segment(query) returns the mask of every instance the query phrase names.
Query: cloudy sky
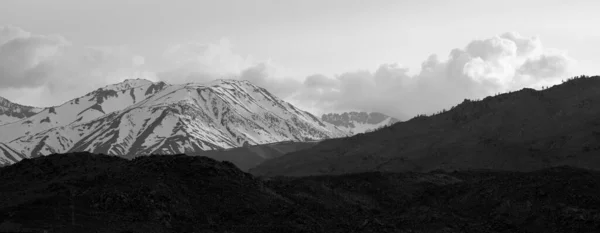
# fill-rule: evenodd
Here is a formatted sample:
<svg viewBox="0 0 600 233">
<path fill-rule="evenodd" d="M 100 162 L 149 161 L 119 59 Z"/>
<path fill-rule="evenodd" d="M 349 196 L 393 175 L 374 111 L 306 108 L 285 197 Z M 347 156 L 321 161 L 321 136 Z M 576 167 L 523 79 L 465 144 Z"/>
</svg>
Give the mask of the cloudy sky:
<svg viewBox="0 0 600 233">
<path fill-rule="evenodd" d="M 381 112 L 402 118 L 410 117 L 420 113 L 432 113 L 459 103 L 465 98 L 474 99 L 504 91 L 555 84 L 573 75 L 600 75 L 600 33 L 598 29 L 600 2 L 588 0 L 493 0 L 388 0 L 221 0 L 215 1 L 185 0 L 1 0 L 0 5 L 0 96 L 21 104 L 40 106 L 57 105 L 105 85 L 131 78 L 141 78 L 172 83 L 203 82 L 218 78 L 246 79 L 266 88 L 280 97 L 316 114 L 353 110 Z"/>
</svg>

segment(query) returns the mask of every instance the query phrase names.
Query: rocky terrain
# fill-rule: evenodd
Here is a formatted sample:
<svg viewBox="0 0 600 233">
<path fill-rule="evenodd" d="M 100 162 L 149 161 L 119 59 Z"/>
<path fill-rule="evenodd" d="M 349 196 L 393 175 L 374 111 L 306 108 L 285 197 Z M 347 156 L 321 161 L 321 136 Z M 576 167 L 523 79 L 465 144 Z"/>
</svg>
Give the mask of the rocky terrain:
<svg viewBox="0 0 600 233">
<path fill-rule="evenodd" d="M 600 169 L 600 156 L 597 156 L 600 148 L 600 76 L 572 78 L 561 84 L 542 90 L 527 89 L 488 97 L 479 101 L 466 100 L 451 109 L 429 116 L 419 116 L 405 122 L 400 122 L 372 133 L 360 134 L 355 136 L 324 141 L 315 147 L 291 153 L 268 161 L 251 170 L 253 174 L 270 176 L 281 175 L 297 176 L 327 174 L 340 174 L 370 171 L 429 171 L 439 169 L 447 170 L 486 169 L 517 171 L 531 171 L 556 166 L 566 165 L 591 169 Z"/>
<path fill-rule="evenodd" d="M 142 79 L 135 79 L 97 89 L 89 94 L 69 101 L 59 106 L 47 108 L 38 113 L 0 127 L 0 164 L 10 164 L 25 158 L 31 158 L 55 153 L 78 152 L 84 151 L 114 155 L 130 158 L 143 155 L 160 154 L 197 153 L 201 151 L 229 149 L 249 145 L 255 145 L 286 141 L 311 141 L 344 136 L 348 134 L 328 123 L 322 121 L 313 115 L 294 106 L 274 96 L 264 89 L 247 81 L 227 80 L 218 80 L 205 84 L 193 84 L 172 85 L 162 82 L 155 83 Z"/>
<path fill-rule="evenodd" d="M 4 98 L 0 97 L 0 125 L 2 125 L 17 121 L 26 118 L 30 117 L 38 113 L 44 109 L 38 108 L 29 106 L 25 106 L 14 103 Z"/>
<path fill-rule="evenodd" d="M 143 156 L 130 160 L 117 157 L 82 153 L 70 153 L 23 160 L 13 165 L 0 168 L 0 232 L 118 232 L 391 232 L 491 232 L 596 232 L 600 227 L 600 173 L 571 167 L 560 167 L 525 173 L 513 172 L 476 171 L 415 173 L 396 173 L 374 172 L 335 176 L 257 178 L 240 170 L 229 162 L 221 162 L 202 156 L 168 155 Z"/>
<path fill-rule="evenodd" d="M 335 113 L 323 114 L 321 118 L 322 121 L 330 123 L 347 132 L 352 135 L 355 134 L 369 132 L 391 125 L 399 121 L 398 119 L 391 117 L 381 113 L 373 112 L 369 113 L 365 112 L 346 112 L 342 113 Z"/>
</svg>

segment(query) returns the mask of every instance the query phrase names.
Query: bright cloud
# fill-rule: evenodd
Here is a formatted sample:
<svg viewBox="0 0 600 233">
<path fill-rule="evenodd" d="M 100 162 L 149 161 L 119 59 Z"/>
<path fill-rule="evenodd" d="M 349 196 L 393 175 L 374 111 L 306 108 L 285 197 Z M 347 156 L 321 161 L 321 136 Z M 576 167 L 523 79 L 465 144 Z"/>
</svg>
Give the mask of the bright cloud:
<svg viewBox="0 0 600 233">
<path fill-rule="evenodd" d="M 404 118 L 423 113 L 432 113 L 457 104 L 466 98 L 477 99 L 497 93 L 529 87 L 538 88 L 543 85 L 556 84 L 569 75 L 575 62 L 565 52 L 553 49 L 545 49 L 538 37 L 526 38 L 517 33 L 511 32 L 483 40 L 474 40 L 462 49 L 453 49 L 446 61 L 439 60 L 437 56 L 433 55 L 423 62 L 420 73 L 409 76 L 406 69 L 397 64 L 383 64 L 374 72 L 364 71 L 348 72 L 333 78 L 317 75 L 307 77 L 303 85 L 290 101 L 300 106 L 319 112 L 356 110 L 381 112 Z"/>
<path fill-rule="evenodd" d="M 283 69 L 271 62 L 258 62 L 234 53 L 228 40 L 222 40 L 216 44 L 199 44 L 191 43 L 174 46 L 165 53 L 177 63 L 174 69 L 160 73 L 159 78 L 169 82 L 205 82 L 219 78 L 236 78 L 250 81 L 297 105 L 302 108 L 318 114 L 334 111 L 377 111 L 405 119 L 418 114 L 435 112 L 456 105 L 466 98 L 477 99 L 497 93 L 529 87 L 537 88 L 546 85 L 556 84 L 570 74 L 575 61 L 563 51 L 544 48 L 539 37 L 526 38 L 513 31 L 485 39 L 473 40 L 464 47 L 451 50 L 446 61 L 439 59 L 437 55 L 432 55 L 422 62 L 420 73 L 411 76 L 408 69 L 398 64 L 383 64 L 374 72 L 363 70 L 347 72 L 335 77 L 329 77 L 319 74 L 308 76 L 302 81 L 281 77 L 277 71 Z"/>
<path fill-rule="evenodd" d="M 126 78 L 146 78 L 154 81 L 159 80 L 171 83 L 206 82 L 221 78 L 235 78 L 250 81 L 269 90 L 276 95 L 302 108 L 318 114 L 339 111 L 377 111 L 405 119 L 418 114 L 436 112 L 462 102 L 465 98 L 477 99 L 500 92 L 515 90 L 525 87 L 537 88 L 558 83 L 571 75 L 575 61 L 564 51 L 546 48 L 538 37 L 524 37 L 513 31 L 485 39 L 474 40 L 462 47 L 451 50 L 446 59 L 441 59 L 436 55 L 431 55 L 421 63 L 421 70 L 416 74 L 409 74 L 408 69 L 399 64 L 382 64 L 375 71 L 364 70 L 350 71 L 333 77 L 317 74 L 300 79 L 283 76 L 284 68 L 271 61 L 257 61 L 250 56 L 244 56 L 234 52 L 232 43 L 225 38 L 213 44 L 185 43 L 169 46 L 164 53 L 167 69 L 155 73 L 142 69 L 147 66 L 145 57 L 132 53 L 126 46 L 108 47 L 83 47 L 74 45 L 59 35 L 36 35 L 16 27 L 0 27 L 0 95 L 24 104 L 39 105 L 64 101 L 104 85 L 121 81 Z M 35 94 L 25 96 L 19 93 L 21 89 Z"/>
<path fill-rule="evenodd" d="M 158 77 L 162 80 L 173 83 L 206 82 L 220 78 L 230 78 L 238 75 L 244 70 L 254 65 L 250 56 L 244 57 L 233 52 L 231 42 L 227 39 L 221 39 L 217 44 L 205 44 L 189 42 L 170 46 L 164 53 L 166 59 L 169 61 L 171 69 L 158 73 Z"/>
<path fill-rule="evenodd" d="M 132 54 L 126 47 L 88 47 L 76 46 L 60 35 L 39 35 L 28 32 L 20 28 L 11 26 L 0 26 L 0 95 L 16 102 L 29 105 L 45 106 L 58 104 L 83 94 L 101 86 L 120 81 L 126 78 L 138 77 L 151 78 L 155 75 L 140 71 L 135 68 L 144 64 L 144 57 Z M 23 95 L 24 92 L 37 94 Z"/>
</svg>

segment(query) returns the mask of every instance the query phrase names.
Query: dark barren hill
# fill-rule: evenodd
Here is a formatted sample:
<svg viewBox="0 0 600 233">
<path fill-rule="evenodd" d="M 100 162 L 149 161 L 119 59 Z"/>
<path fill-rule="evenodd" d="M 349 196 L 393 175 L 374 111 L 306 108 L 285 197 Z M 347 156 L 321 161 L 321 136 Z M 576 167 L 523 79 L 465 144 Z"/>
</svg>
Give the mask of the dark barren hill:
<svg viewBox="0 0 600 233">
<path fill-rule="evenodd" d="M 566 165 L 591 169 L 600 169 L 600 76 L 572 78 L 563 83 L 541 91 L 527 89 L 486 98 L 480 101 L 465 101 L 449 110 L 430 116 L 420 116 L 371 133 L 357 135 L 352 137 L 328 140 L 306 150 L 297 151 L 275 159 L 270 160 L 251 170 L 253 174 L 270 176 L 277 175 L 299 176 L 325 174 L 338 174 L 368 171 L 427 171 L 439 169 L 449 170 L 478 169 L 487 169 L 517 171 L 531 171 L 556 166 Z"/>
<path fill-rule="evenodd" d="M 407 232 L 596 232 L 600 227 L 600 173 L 576 168 L 562 167 L 526 173 L 476 171 L 417 173 L 387 173 L 375 172 L 336 176 L 305 177 L 301 178 L 286 177 L 263 180 L 243 172 L 228 162 L 219 162 L 202 156 L 169 155 L 141 157 L 131 160 L 110 156 L 77 153 L 25 159 L 13 165 L 0 168 L 0 232 L 143 232 Z"/>
<path fill-rule="evenodd" d="M 243 171 L 247 171 L 252 168 L 267 160 L 279 157 L 291 152 L 304 149 L 307 149 L 317 144 L 319 141 L 303 141 L 299 142 L 295 141 L 283 141 L 285 142 L 280 142 L 256 145 L 252 145 L 221 150 L 213 150 L 194 152 L 187 153 L 187 155 L 196 156 L 205 156 L 220 161 L 227 161 L 231 162 Z"/>
</svg>

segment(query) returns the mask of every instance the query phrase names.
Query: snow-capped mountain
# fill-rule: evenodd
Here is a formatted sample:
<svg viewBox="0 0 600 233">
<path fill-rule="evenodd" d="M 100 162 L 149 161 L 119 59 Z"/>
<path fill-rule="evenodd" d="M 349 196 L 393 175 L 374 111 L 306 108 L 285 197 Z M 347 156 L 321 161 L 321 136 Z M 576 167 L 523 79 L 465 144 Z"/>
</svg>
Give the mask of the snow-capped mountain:
<svg viewBox="0 0 600 233">
<path fill-rule="evenodd" d="M 0 125 L 2 125 L 17 121 L 34 115 L 38 113 L 44 109 L 38 108 L 34 107 L 19 105 L 1 97 L 0 98 Z"/>
<path fill-rule="evenodd" d="M 12 132 L 10 133 L 0 133 L 0 142 L 6 142 L 27 135 L 32 135 L 50 129 L 67 125 L 87 122 L 110 113 L 124 109 L 131 105 L 143 100 L 147 97 L 159 91 L 167 85 L 164 83 L 153 83 L 147 80 L 139 79 L 134 80 L 130 79 L 120 83 L 100 88 L 84 96 L 73 99 L 59 106 L 50 107 L 46 108 L 34 115 L 0 127 L 1 131 Z"/>
<path fill-rule="evenodd" d="M 19 152 L 4 143 L 0 143 L 0 166 L 4 165 L 11 164 L 25 158 L 25 156 Z"/>
<path fill-rule="evenodd" d="M 0 127 L 0 133 L 15 129 L 16 135 L 2 135 L 0 141 L 17 153 L 26 157 L 33 157 L 55 153 L 85 151 L 130 157 L 148 154 L 171 154 L 230 148 L 242 146 L 292 140 L 296 141 L 317 140 L 347 135 L 344 131 L 315 117 L 272 95 L 267 91 L 246 81 L 218 80 L 205 85 L 195 84 L 169 85 L 162 82 L 154 83 L 144 80 L 129 80 L 124 82 L 99 89 L 85 96 L 70 101 L 60 106 L 47 109 L 31 117 Z M 13 161 L 9 157 L 0 153 L 0 160 Z"/>
<path fill-rule="evenodd" d="M 347 132 L 350 134 L 355 134 L 368 132 L 373 130 L 393 124 L 399 121 L 398 119 L 391 117 L 381 113 L 373 112 L 369 113 L 365 112 L 345 112 L 343 113 L 331 113 L 322 115 L 321 119 L 322 121 L 330 123 Z"/>
</svg>

